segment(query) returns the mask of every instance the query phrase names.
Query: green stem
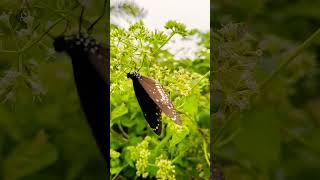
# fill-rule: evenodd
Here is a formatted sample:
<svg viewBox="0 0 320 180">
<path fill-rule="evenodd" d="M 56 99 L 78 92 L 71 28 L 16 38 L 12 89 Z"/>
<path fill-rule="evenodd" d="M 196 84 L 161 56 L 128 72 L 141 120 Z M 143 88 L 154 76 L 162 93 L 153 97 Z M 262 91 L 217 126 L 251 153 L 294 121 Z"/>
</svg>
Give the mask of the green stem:
<svg viewBox="0 0 320 180">
<path fill-rule="evenodd" d="M 152 53 L 152 55 L 153 55 L 159 51 L 166 43 L 167 45 L 167 42 L 177 33 L 173 32 L 172 32 L 165 42 L 163 43 L 162 44 L 159 48 Z"/>
<path fill-rule="evenodd" d="M 227 144 L 233 140 L 242 130 L 242 128 L 240 128 L 238 129 L 228 137 L 224 140 L 218 143 L 217 142 L 217 147 L 219 147 L 219 148 Z"/>
<path fill-rule="evenodd" d="M 43 4 L 44 5 L 34 5 L 34 7 L 43 9 L 51 11 L 53 13 L 61 18 L 62 18 L 67 21 L 71 21 L 64 15 L 65 12 L 68 13 L 69 11 L 61 11 L 53 9 L 52 8 L 48 6 Z M 61 12 L 63 13 L 60 13 Z"/>
<path fill-rule="evenodd" d="M 156 146 L 158 147 L 156 147 L 154 152 L 156 152 L 153 154 L 158 154 L 158 152 L 160 149 L 161 148 L 168 142 L 166 141 L 170 141 L 168 140 L 172 137 L 171 136 L 167 136 Z"/>
<path fill-rule="evenodd" d="M 289 63 L 293 61 L 295 57 L 296 57 L 304 50 L 311 45 L 314 40 L 316 40 L 316 38 L 320 33 L 320 28 L 316 31 L 306 40 L 299 46 L 288 56 L 282 62 L 272 73 L 260 86 L 259 88 L 260 90 L 264 89 L 266 85 L 278 75 Z"/>
<path fill-rule="evenodd" d="M 226 155 L 225 154 L 218 151 L 215 152 L 216 157 L 218 157 L 218 158 L 230 163 L 230 164 L 237 165 L 243 168 L 248 172 L 255 176 L 256 177 L 258 177 L 258 173 L 250 164 L 246 163 L 241 160 L 236 158 L 236 159 L 230 157 Z M 259 178 L 255 178 L 253 179 L 257 179 Z"/>
<path fill-rule="evenodd" d="M 123 129 L 121 124 L 117 124 L 120 130 L 125 137 L 126 138 L 128 139 L 129 137 L 128 136 Z"/>
<path fill-rule="evenodd" d="M 203 139 L 203 149 L 205 158 L 208 165 L 210 168 L 210 162 L 207 151 L 207 145 L 205 141 L 205 139 Z"/>
<path fill-rule="evenodd" d="M 22 53 L 19 53 L 18 58 L 18 72 L 22 74 L 23 72 L 23 62 Z"/>
<path fill-rule="evenodd" d="M 0 50 L 0 53 L 18 53 L 18 51 L 6 50 Z"/>
<path fill-rule="evenodd" d="M 175 157 L 172 161 L 173 163 L 180 159 L 184 154 L 185 156 L 185 153 L 189 150 L 188 149 L 184 150 L 184 151 L 179 153 L 179 155 Z"/>
<path fill-rule="evenodd" d="M 288 129 L 284 128 L 280 130 L 282 130 L 282 132 L 283 132 L 292 138 L 299 143 L 303 145 L 319 155 L 320 153 L 320 151 L 311 144 L 307 142 L 304 138 L 300 137 L 292 132 L 291 133 Z"/>
<path fill-rule="evenodd" d="M 30 42 L 26 44 L 20 51 L 21 52 L 23 52 L 27 50 L 40 41 L 41 41 L 42 38 L 46 35 L 47 35 L 50 30 L 63 20 L 63 18 L 61 18 L 59 19 L 48 28 L 38 39 L 32 42 L 33 41 L 28 41 Z"/>
<path fill-rule="evenodd" d="M 124 169 L 129 165 L 127 164 L 125 165 L 121 168 L 121 170 L 111 179 L 114 180 L 115 180 L 123 169 Z"/>
<path fill-rule="evenodd" d="M 197 81 L 195 85 L 191 88 L 192 91 L 194 87 L 195 88 L 201 81 L 203 79 L 209 75 L 210 75 L 210 71 L 209 71 L 201 77 L 199 81 Z"/>
<path fill-rule="evenodd" d="M 122 135 L 116 132 L 112 129 L 110 129 L 110 132 L 116 135 L 117 135 L 118 138 L 121 139 L 126 142 L 129 140 L 125 138 L 126 137 L 120 136 Z"/>
<path fill-rule="evenodd" d="M 148 163 L 148 166 L 156 167 L 156 165 L 151 163 Z"/>
<path fill-rule="evenodd" d="M 227 118 L 225 122 L 224 124 L 223 122 L 222 128 L 219 129 L 216 134 L 213 138 L 213 140 L 218 140 L 219 137 L 220 139 L 220 137 L 224 131 L 224 130 L 232 120 L 233 119 L 232 117 L 234 113 L 233 111 Z"/>
</svg>

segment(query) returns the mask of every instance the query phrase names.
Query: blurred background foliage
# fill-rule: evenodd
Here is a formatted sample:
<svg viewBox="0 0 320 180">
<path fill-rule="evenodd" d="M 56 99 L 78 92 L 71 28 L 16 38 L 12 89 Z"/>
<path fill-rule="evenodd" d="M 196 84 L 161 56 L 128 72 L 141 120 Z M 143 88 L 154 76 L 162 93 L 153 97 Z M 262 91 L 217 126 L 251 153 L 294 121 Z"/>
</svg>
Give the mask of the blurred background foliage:
<svg viewBox="0 0 320 180">
<path fill-rule="evenodd" d="M 213 142 L 215 166 L 223 175 L 225 179 L 272 179 L 276 180 L 291 179 L 320 179 L 320 173 L 320 130 L 320 118 L 319 114 L 320 90 L 319 61 L 320 37 L 314 38 L 312 46 L 306 48 L 274 78 L 264 86 L 262 84 L 290 53 L 320 27 L 320 1 L 304 0 L 297 0 L 293 1 L 285 0 L 276 1 L 268 0 L 250 0 L 228 1 L 217 0 L 211 3 L 211 12 L 213 59 L 213 103 L 214 121 Z"/>
<path fill-rule="evenodd" d="M 210 116 L 209 63 L 209 32 L 202 32 L 188 29 L 188 24 L 184 25 L 178 22 L 168 20 L 163 31 L 159 30 L 155 31 L 149 30 L 143 23 L 143 17 L 135 14 L 147 16 L 147 12 L 143 11 L 143 4 L 135 5 L 131 3 L 131 7 L 136 9 L 127 11 L 132 13 L 134 21 L 128 21 L 128 27 L 124 28 L 119 21 L 111 22 L 110 44 L 111 52 L 110 74 L 111 118 L 110 128 L 111 146 L 111 167 L 110 171 L 112 179 L 209 179 L 209 154 Z M 162 133 L 159 137 L 149 128 L 134 93 L 132 81 L 126 78 L 126 73 L 136 71 L 145 76 L 160 82 L 166 92 L 173 103 L 182 121 L 182 127 L 177 126 L 170 118 L 162 115 L 163 126 Z M 186 38 L 196 36 L 200 39 L 198 44 L 200 48 L 196 54 L 196 58 L 176 59 L 166 46 L 173 36 L 180 36 Z"/>
<path fill-rule="evenodd" d="M 78 24 L 80 12 L 78 1 L 42 1 L 38 0 L 18 1 L 4 1 L 0 2 L 0 118 L 0 179 L 10 180 L 19 179 L 105 179 L 106 171 L 103 160 L 97 149 L 82 112 L 74 84 L 70 60 L 66 55 L 56 54 L 52 46 L 52 40 L 48 35 L 57 36 L 63 33 L 69 35 L 78 32 Z M 111 34 L 114 39 L 110 43 L 113 48 L 111 55 L 112 80 L 111 93 L 111 125 L 111 148 L 112 167 L 110 171 L 114 179 L 129 179 L 140 176 L 162 179 L 173 179 L 183 177 L 192 177 L 198 179 L 208 179 L 209 173 L 209 94 L 209 33 L 202 33 L 195 30 L 190 31 L 183 25 L 173 21 L 168 21 L 166 28 L 176 36 L 186 36 L 197 35 L 201 39 L 199 43 L 200 49 L 195 59 L 183 59 L 178 61 L 166 50 L 159 48 L 170 38 L 162 32 L 153 32 L 146 29 L 142 23 L 132 23 L 130 33 L 112 23 Z M 172 124 L 170 119 L 164 117 L 163 121 L 166 125 L 163 135 L 159 138 L 148 128 L 133 93 L 131 82 L 125 79 L 127 72 L 134 70 L 142 65 L 141 73 L 157 80 L 163 85 L 181 116 L 184 125 L 182 129 L 178 128 Z M 146 15 L 137 4 L 125 2 L 118 4 L 110 4 L 111 15 L 129 19 L 141 18 Z M 103 0 L 89 1 L 84 0 L 79 3 L 86 7 L 83 22 L 84 27 L 88 27 L 102 11 Z M 95 26 L 92 36 L 103 44 L 106 42 L 109 23 L 107 16 Z M 118 41 L 127 43 L 125 48 L 115 45 Z M 142 43 L 137 46 L 135 39 L 140 39 Z M 150 158 L 150 162 L 145 162 L 146 158 Z M 145 42 L 152 43 L 146 47 Z M 150 52 L 158 48 L 160 51 Z M 145 63 L 141 63 L 143 59 L 147 59 Z"/>
<path fill-rule="evenodd" d="M 52 28 L 49 33 L 55 37 L 63 33 L 67 35 L 78 33 L 78 25 L 80 13 L 80 7 L 79 3 L 85 6 L 82 29 L 86 29 L 102 12 L 103 0 L 87 1 L 48 0 L 50 1 L 30 0 L 13 1 L 5 0 L 0 2 L 0 137 L 0 179 L 8 180 L 21 179 L 27 180 L 42 179 L 106 179 L 106 171 L 103 160 L 96 146 L 81 109 L 73 78 L 70 58 L 63 54 L 56 54 L 52 45 L 53 41 L 45 31 Z M 92 36 L 104 45 L 107 37 L 106 31 L 109 23 L 108 15 L 95 26 Z"/>
</svg>

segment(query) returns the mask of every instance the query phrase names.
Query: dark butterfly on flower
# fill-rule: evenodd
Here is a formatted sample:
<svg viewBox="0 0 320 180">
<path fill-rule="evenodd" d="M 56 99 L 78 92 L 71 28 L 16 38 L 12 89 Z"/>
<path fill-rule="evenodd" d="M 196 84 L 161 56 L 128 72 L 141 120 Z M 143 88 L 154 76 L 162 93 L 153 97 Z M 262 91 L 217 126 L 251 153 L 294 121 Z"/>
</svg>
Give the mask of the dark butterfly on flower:
<svg viewBox="0 0 320 180">
<path fill-rule="evenodd" d="M 131 72 L 127 74 L 127 77 L 132 79 L 133 83 L 134 90 L 136 97 L 143 112 L 144 116 L 147 121 L 149 125 L 157 135 L 161 135 L 162 128 L 161 113 L 163 112 L 169 117 L 177 124 L 180 125 L 182 124 L 178 115 L 167 95 L 160 84 L 154 80 L 147 77 L 141 75 L 136 72 Z"/>
<path fill-rule="evenodd" d="M 97 144 L 106 161 L 110 160 L 107 158 L 108 152 L 109 139 L 107 134 L 109 113 L 109 61 L 109 48 L 97 43 L 94 38 L 80 34 L 81 22 L 80 20 L 79 34 L 68 36 L 62 35 L 54 39 L 54 47 L 57 52 L 66 52 L 71 59 L 76 87 L 80 100 L 82 108 Z M 102 14 L 90 27 L 90 29 L 102 18 Z M 81 14 L 83 13 L 83 8 Z"/>
</svg>

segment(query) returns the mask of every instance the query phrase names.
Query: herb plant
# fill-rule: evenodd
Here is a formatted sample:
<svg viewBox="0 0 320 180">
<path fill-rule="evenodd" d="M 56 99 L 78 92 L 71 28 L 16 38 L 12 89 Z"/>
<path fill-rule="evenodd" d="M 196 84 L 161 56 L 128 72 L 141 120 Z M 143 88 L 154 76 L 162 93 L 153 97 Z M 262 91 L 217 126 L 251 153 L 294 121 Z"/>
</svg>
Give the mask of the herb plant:
<svg viewBox="0 0 320 180">
<path fill-rule="evenodd" d="M 170 179 L 183 179 L 192 177 L 198 179 L 209 179 L 209 129 L 210 125 L 209 116 L 209 33 L 202 33 L 195 30 L 187 30 L 184 25 L 174 21 L 168 21 L 165 26 L 170 35 L 162 31 L 149 31 L 142 22 L 132 23 L 127 30 L 115 25 L 111 27 L 110 42 L 111 61 L 110 70 L 111 86 L 110 84 L 111 107 L 110 137 L 111 141 L 111 173 L 112 179 L 131 179 L 141 177 L 145 178 Z M 131 81 L 126 78 L 126 73 L 137 70 L 141 74 L 156 80 L 161 84 L 173 103 L 182 121 L 182 126 L 178 126 L 169 118 L 163 115 L 163 131 L 161 136 L 157 136 L 148 126 L 135 96 Z M 197 58 L 177 60 L 174 55 L 164 48 L 173 36 L 189 37 L 196 34 L 201 40 L 199 44 L 201 48 L 197 54 Z"/>
<path fill-rule="evenodd" d="M 83 1 L 47 1 L 29 0 L 27 1 L 1 1 L 0 6 L 0 115 L 0 179 L 8 180 L 17 179 L 89 179 L 100 179 L 106 177 L 106 169 L 84 117 L 76 91 L 69 57 L 54 52 L 53 45 L 53 40 L 50 36 L 56 37 L 62 34 L 69 35 L 79 31 L 80 4 L 86 7 L 83 17 L 83 30 L 91 24 L 92 20 L 96 19 L 102 11 L 103 1 L 91 1 L 87 4 Z M 106 44 L 105 26 L 110 21 L 104 18 L 94 27 L 92 36 L 100 43 Z"/>
<path fill-rule="evenodd" d="M 213 24 L 212 38 L 213 54 L 213 97 L 214 125 L 213 135 L 214 165 L 220 173 L 218 176 L 227 179 L 319 179 L 319 141 L 314 140 L 319 138 L 319 116 L 314 110 L 318 108 L 319 96 L 319 39 L 320 33 L 319 14 L 312 13 L 315 5 L 312 1 L 259 1 L 241 0 L 237 2 L 218 1 L 214 3 L 216 8 L 212 14 Z"/>
</svg>

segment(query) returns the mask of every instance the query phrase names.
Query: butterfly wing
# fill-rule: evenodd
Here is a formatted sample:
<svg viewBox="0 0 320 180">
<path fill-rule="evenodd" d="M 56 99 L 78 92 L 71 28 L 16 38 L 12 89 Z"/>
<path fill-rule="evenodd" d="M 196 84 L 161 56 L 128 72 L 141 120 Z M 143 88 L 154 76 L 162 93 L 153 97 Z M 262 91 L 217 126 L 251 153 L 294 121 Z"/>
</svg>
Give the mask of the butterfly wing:
<svg viewBox="0 0 320 180">
<path fill-rule="evenodd" d="M 101 46 L 97 46 L 98 48 L 95 53 L 90 53 L 89 56 L 90 63 L 92 64 L 103 80 L 108 84 L 109 84 L 109 69 L 110 65 L 109 56 L 109 48 L 108 48 Z"/>
<path fill-rule="evenodd" d="M 169 117 L 177 124 L 180 125 L 182 124 L 180 119 L 173 105 L 165 92 L 160 84 L 154 80 L 151 79 L 143 76 L 141 76 L 138 80 L 142 86 L 146 91 L 149 96 L 158 107 Z"/>
<path fill-rule="evenodd" d="M 147 121 L 149 125 L 157 135 L 160 135 L 161 133 L 162 127 L 161 114 L 161 110 L 159 107 L 152 99 L 146 91 L 139 81 L 139 79 L 133 79 L 132 78 L 133 82 L 134 91 L 140 106 L 143 112 L 144 116 Z"/>
<path fill-rule="evenodd" d="M 109 116 L 109 107 L 108 109 L 109 101 L 109 86 L 106 82 L 107 80 L 103 78 L 102 73 L 107 72 L 107 66 L 93 65 L 93 62 L 98 62 L 98 55 L 103 55 L 102 60 L 108 60 L 107 53 L 96 54 L 94 55 L 89 55 L 83 52 L 79 52 L 70 54 L 72 61 L 75 82 L 82 107 L 89 125 L 96 140 L 98 146 L 104 157 L 107 162 L 110 160 L 108 158 L 107 160 L 109 139 L 107 135 L 107 127 L 108 129 L 107 119 Z M 97 67 L 101 68 L 97 72 Z"/>
</svg>

